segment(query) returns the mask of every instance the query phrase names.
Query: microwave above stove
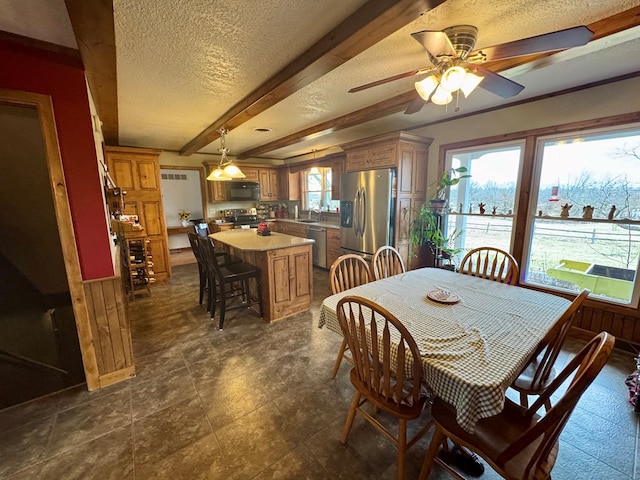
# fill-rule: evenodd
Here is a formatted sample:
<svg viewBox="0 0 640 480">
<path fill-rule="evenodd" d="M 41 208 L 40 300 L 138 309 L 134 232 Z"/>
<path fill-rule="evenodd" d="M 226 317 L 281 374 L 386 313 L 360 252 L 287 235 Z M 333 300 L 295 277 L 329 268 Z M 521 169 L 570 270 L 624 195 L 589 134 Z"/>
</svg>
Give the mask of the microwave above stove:
<svg viewBox="0 0 640 480">
<path fill-rule="evenodd" d="M 235 181 L 230 181 L 226 183 L 227 189 L 227 200 L 236 201 L 255 201 L 260 200 L 260 186 L 258 182 Z"/>
</svg>

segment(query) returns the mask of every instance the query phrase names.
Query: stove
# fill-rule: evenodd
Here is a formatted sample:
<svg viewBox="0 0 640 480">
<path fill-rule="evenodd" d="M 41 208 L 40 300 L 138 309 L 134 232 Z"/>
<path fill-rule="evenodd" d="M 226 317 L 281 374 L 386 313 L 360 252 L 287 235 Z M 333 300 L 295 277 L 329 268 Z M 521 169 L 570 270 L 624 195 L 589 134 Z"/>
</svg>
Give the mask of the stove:
<svg viewBox="0 0 640 480">
<path fill-rule="evenodd" d="M 234 224 L 234 228 L 240 228 L 247 225 L 251 228 L 257 228 L 259 224 L 262 219 L 257 216 L 255 208 L 250 209 L 235 209 L 225 210 L 225 219 L 226 221 Z"/>
</svg>

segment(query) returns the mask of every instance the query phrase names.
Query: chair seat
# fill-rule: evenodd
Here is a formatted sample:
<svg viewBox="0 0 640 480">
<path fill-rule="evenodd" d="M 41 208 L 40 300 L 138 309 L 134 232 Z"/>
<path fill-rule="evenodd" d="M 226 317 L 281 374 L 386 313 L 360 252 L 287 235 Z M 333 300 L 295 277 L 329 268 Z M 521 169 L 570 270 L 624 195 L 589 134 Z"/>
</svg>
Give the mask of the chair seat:
<svg viewBox="0 0 640 480">
<path fill-rule="evenodd" d="M 515 479 L 535 478 L 532 471 L 530 476 L 526 476 L 526 468 L 533 453 L 542 441 L 542 435 L 538 440 L 531 443 L 512 459 L 501 465 L 491 460 L 498 458 L 501 453 L 521 436 L 523 432 L 534 426 L 540 417 L 526 415 L 527 409 L 507 399 L 503 410 L 500 414 L 480 420 L 476 424 L 474 433 L 471 434 L 460 427 L 456 420 L 456 413 L 453 407 L 440 399 L 435 399 L 432 405 L 432 417 L 437 426 L 444 431 L 447 437 L 453 438 L 463 446 L 473 445 L 473 450 L 484 458 L 493 468 L 506 474 L 506 478 Z M 538 473 L 543 474 L 541 478 L 550 473 L 556 458 L 559 445 L 557 440 L 551 454 L 546 461 L 541 464 Z"/>
<path fill-rule="evenodd" d="M 536 394 L 546 388 L 556 376 L 556 370 L 552 367 L 549 375 L 545 381 L 536 381 L 536 374 L 540 367 L 540 363 L 538 358 L 527 365 L 527 367 L 522 371 L 517 379 L 513 382 L 512 387 L 513 388 L 520 392 L 527 393 Z"/>
</svg>

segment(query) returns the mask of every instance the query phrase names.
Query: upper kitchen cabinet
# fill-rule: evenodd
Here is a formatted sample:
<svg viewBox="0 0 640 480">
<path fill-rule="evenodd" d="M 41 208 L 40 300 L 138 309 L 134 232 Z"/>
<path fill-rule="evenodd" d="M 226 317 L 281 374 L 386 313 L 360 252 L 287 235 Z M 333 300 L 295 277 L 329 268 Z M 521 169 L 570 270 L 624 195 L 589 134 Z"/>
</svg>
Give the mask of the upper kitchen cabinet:
<svg viewBox="0 0 640 480">
<path fill-rule="evenodd" d="M 222 181 L 207 181 L 207 190 L 208 200 L 211 202 L 215 202 L 226 201 L 226 182 Z M 218 168 L 219 164 L 214 162 L 203 162 L 206 168 L 206 173 L 207 177 L 214 169 Z"/>
<path fill-rule="evenodd" d="M 330 165 L 331 169 L 332 177 L 332 187 L 331 200 L 340 200 L 341 175 L 344 169 L 345 161 L 345 154 L 339 154 L 331 159 Z"/>
<path fill-rule="evenodd" d="M 260 184 L 260 201 L 275 201 L 279 199 L 279 181 L 277 168 L 244 166 L 240 163 L 239 166 L 246 177 L 240 180 L 244 181 L 257 182 Z"/>
<path fill-rule="evenodd" d="M 137 215 L 138 219 L 150 241 L 153 261 L 153 268 L 156 279 L 161 280 L 168 278 L 171 272 L 170 268 L 167 236 L 162 198 L 160 187 L 159 160 L 160 150 L 110 146 L 104 148 L 109 172 L 116 185 L 125 192 L 123 214 L 128 215 Z"/>
<path fill-rule="evenodd" d="M 278 170 L 270 168 L 268 169 L 259 169 L 260 199 L 263 201 L 275 201 L 279 199 L 279 179 Z"/>
<path fill-rule="evenodd" d="M 280 167 L 279 172 L 279 200 L 301 200 L 300 179 L 300 172 L 291 172 L 289 167 Z"/>
<path fill-rule="evenodd" d="M 418 264 L 417 256 L 411 243 L 408 232 L 415 210 L 426 201 L 428 150 L 433 139 L 403 132 L 395 132 L 341 145 L 346 155 L 345 171 L 349 172 L 385 168 L 396 168 L 396 177 L 395 246 L 399 251 L 406 265 L 414 269 Z"/>
</svg>

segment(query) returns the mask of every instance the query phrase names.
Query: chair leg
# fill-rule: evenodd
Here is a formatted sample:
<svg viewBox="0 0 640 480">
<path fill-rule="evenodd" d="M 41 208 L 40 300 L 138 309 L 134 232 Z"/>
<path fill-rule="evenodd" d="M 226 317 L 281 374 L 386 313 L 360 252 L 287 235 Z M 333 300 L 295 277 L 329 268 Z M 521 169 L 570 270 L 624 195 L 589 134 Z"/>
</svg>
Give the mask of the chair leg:
<svg viewBox="0 0 640 480">
<path fill-rule="evenodd" d="M 520 403 L 522 407 L 528 408 L 528 395 L 522 392 L 520 392 Z"/>
<path fill-rule="evenodd" d="M 430 473 L 434 463 L 436 455 L 441 445 L 446 439 L 445 435 L 439 430 L 436 425 L 429 448 L 425 456 L 421 470 L 419 476 L 419 480 L 426 480 Z"/>
<path fill-rule="evenodd" d="M 406 444 L 407 424 L 406 419 L 400 419 L 398 426 L 398 445 L 397 468 L 397 476 L 398 480 L 404 480 L 405 476 L 405 468 L 406 448 Z"/>
<path fill-rule="evenodd" d="M 337 357 L 335 363 L 331 378 L 335 378 L 339 369 L 341 362 L 348 344 L 346 337 L 344 337 Z"/>
<path fill-rule="evenodd" d="M 199 273 L 199 304 L 201 305 L 203 304 L 203 300 L 204 292 L 205 291 L 207 287 L 206 286 L 207 281 L 206 280 L 206 274 L 199 265 L 198 267 Z"/>
<path fill-rule="evenodd" d="M 361 397 L 361 394 L 357 391 L 356 391 L 353 398 L 348 415 L 343 431 L 341 439 L 341 444 L 346 444 L 347 439 L 351 429 Z"/>
<path fill-rule="evenodd" d="M 219 330 L 222 331 L 225 317 L 226 307 L 226 291 L 225 285 L 221 282 L 220 288 L 219 311 L 220 309 L 219 318 Z"/>
<path fill-rule="evenodd" d="M 263 316 L 262 296 L 261 291 L 261 285 L 260 278 L 256 276 L 256 288 L 257 296 L 259 311 L 260 318 L 264 317 Z"/>
</svg>

